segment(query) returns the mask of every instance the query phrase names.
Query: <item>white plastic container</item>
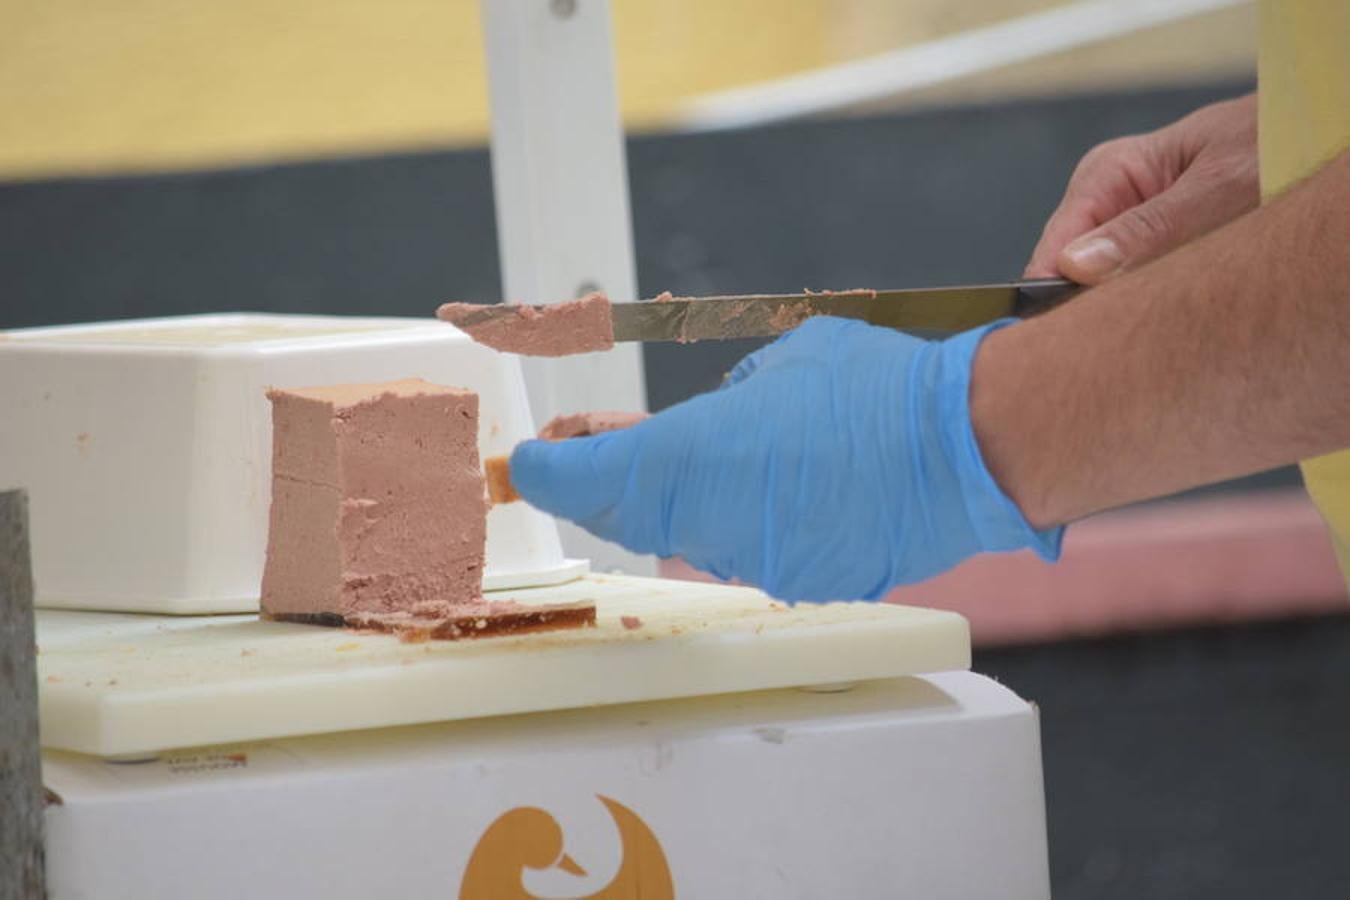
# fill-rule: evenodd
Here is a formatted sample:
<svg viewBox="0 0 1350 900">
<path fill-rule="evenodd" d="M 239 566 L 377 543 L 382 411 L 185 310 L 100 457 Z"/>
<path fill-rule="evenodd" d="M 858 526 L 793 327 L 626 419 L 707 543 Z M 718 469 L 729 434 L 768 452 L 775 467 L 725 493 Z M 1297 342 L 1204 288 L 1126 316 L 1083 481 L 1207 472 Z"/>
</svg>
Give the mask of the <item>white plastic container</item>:
<svg viewBox="0 0 1350 900">
<path fill-rule="evenodd" d="M 221 314 L 0 332 L 0 487 L 24 487 L 29 493 L 37 602 L 39 606 L 186 614 L 251 611 L 257 608 L 270 502 L 271 415 L 264 389 L 422 377 L 430 382 L 473 389 L 480 395 L 480 451 L 484 457 L 504 454 L 534 431 L 518 360 L 478 346 L 452 326 L 434 320 L 249 314 Z M 586 562 L 564 560 L 554 521 L 521 503 L 495 508 L 488 517 L 486 589 L 554 584 L 584 574 Z"/>
</svg>

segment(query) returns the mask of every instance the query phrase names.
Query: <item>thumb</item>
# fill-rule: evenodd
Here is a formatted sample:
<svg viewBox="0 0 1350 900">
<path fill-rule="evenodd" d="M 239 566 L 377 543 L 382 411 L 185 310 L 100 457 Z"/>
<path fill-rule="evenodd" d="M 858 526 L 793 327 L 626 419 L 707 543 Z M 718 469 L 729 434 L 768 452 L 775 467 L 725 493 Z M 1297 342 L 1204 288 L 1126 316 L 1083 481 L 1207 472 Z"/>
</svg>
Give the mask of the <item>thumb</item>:
<svg viewBox="0 0 1350 900">
<path fill-rule="evenodd" d="M 1058 269 L 1066 277 L 1082 284 L 1098 284 L 1123 271 L 1140 265 L 1165 254 L 1223 222 L 1223 210 L 1183 178 L 1171 187 L 1075 239 L 1064 247 L 1059 256 Z"/>
<path fill-rule="evenodd" d="M 550 514 L 572 520 L 588 528 L 618 503 L 622 495 L 635 446 L 624 430 L 590 437 L 580 437 L 557 441 L 530 440 L 522 443 L 513 450 L 510 463 L 511 481 L 523 498 L 533 506 Z"/>
</svg>

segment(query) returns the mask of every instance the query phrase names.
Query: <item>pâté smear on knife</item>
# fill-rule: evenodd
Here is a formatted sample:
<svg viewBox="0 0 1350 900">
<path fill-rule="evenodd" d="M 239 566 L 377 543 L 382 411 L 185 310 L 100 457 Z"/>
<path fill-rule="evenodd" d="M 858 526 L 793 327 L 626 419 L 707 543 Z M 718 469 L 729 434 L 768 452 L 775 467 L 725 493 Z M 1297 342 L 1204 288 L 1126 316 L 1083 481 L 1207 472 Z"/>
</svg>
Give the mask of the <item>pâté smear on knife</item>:
<svg viewBox="0 0 1350 900">
<path fill-rule="evenodd" d="M 604 294 L 593 293 L 575 300 L 547 305 L 448 303 L 438 308 L 438 317 L 462 329 L 477 342 L 501 351 L 536 356 L 560 356 L 611 349 L 616 341 L 672 341 L 684 343 L 702 340 L 773 337 L 791 330 L 812 316 L 825 315 L 853 319 L 898 330 L 934 334 L 956 333 L 1005 317 L 1028 317 L 1057 306 L 1077 293 L 1081 286 L 1057 278 L 984 285 L 892 290 L 807 291 L 800 294 L 723 296 L 702 298 L 676 297 L 667 292 L 652 300 L 612 304 Z"/>
</svg>

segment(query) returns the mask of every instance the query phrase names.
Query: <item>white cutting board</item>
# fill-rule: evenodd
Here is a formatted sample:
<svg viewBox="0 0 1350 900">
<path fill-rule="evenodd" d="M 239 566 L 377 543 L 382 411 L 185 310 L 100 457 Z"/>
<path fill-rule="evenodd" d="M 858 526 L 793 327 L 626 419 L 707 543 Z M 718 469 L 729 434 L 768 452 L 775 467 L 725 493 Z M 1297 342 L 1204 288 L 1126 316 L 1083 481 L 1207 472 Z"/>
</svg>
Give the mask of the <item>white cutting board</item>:
<svg viewBox="0 0 1350 900">
<path fill-rule="evenodd" d="M 597 604 L 597 627 L 520 636 L 405 644 L 393 636 L 258 620 L 252 615 L 185 617 L 37 610 L 42 745 L 103 756 L 130 756 L 181 747 L 505 714 L 793 686 L 809 686 L 968 668 L 971 654 L 967 621 L 956 613 L 862 602 L 786 607 L 749 588 L 624 576 L 590 575 L 567 585 L 496 593 L 532 604 L 592 600 Z M 626 629 L 620 616 L 638 616 L 642 626 Z"/>
</svg>

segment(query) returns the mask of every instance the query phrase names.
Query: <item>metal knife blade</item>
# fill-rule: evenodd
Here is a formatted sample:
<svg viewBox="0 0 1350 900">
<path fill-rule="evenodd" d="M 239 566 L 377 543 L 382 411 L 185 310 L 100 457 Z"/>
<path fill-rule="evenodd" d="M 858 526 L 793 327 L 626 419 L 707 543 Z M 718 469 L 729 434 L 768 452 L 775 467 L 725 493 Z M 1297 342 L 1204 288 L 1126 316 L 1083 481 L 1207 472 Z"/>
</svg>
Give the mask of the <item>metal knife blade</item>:
<svg viewBox="0 0 1350 900">
<path fill-rule="evenodd" d="M 776 336 L 790 330 L 812 315 L 827 315 L 856 319 L 893 329 L 937 334 L 959 332 L 1007 316 L 1027 317 L 1062 303 L 1079 290 L 1082 286 L 1060 279 L 1039 279 L 988 285 L 876 291 L 864 290 L 777 295 L 720 296 L 701 298 L 674 298 L 612 304 L 615 341 L 692 341 Z"/>
</svg>

